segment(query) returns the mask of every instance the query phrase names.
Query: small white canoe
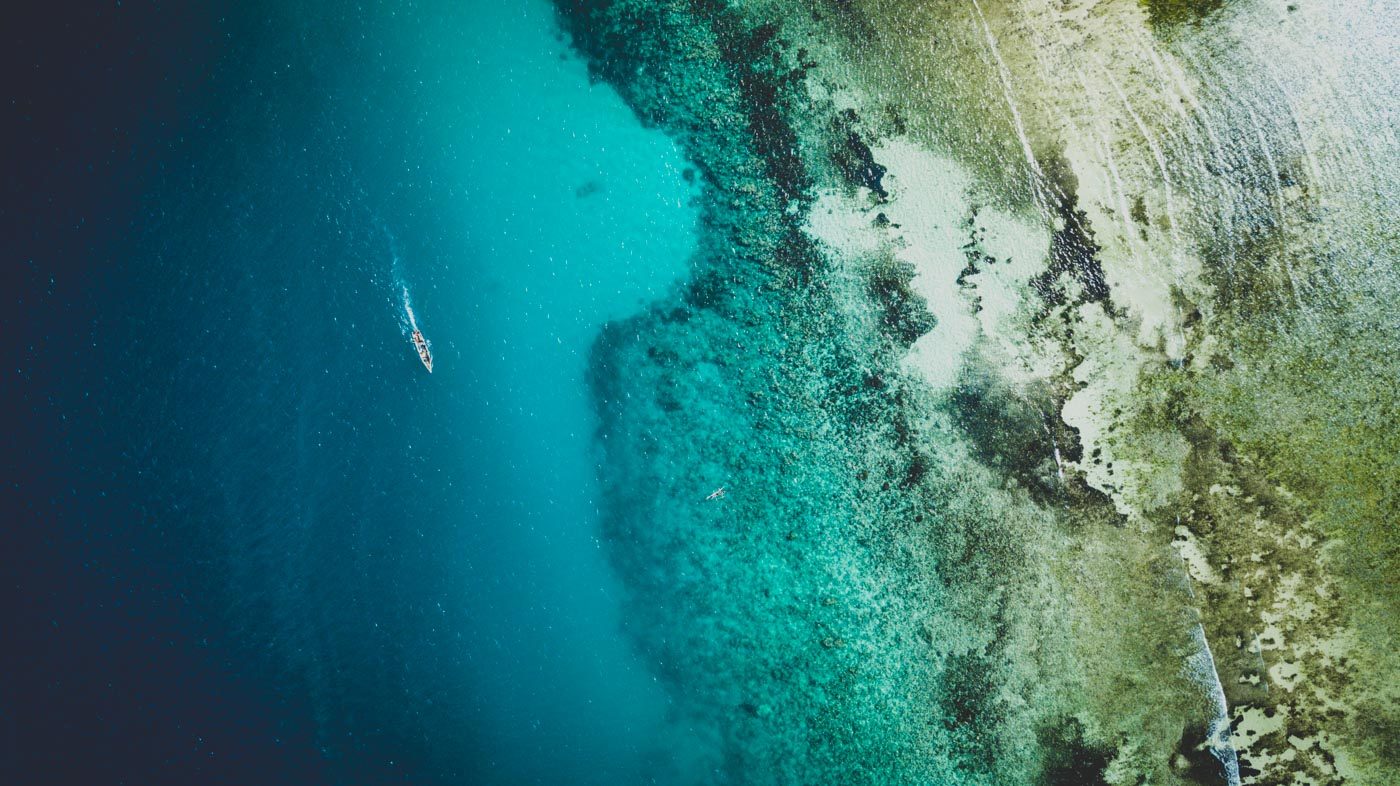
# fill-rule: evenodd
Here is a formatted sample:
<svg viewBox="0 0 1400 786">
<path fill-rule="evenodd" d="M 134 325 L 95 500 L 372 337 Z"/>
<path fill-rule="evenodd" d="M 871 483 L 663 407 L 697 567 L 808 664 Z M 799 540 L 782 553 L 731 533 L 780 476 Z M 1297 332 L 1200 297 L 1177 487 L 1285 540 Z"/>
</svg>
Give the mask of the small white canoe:
<svg viewBox="0 0 1400 786">
<path fill-rule="evenodd" d="M 412 334 L 412 340 L 420 358 L 426 369 L 431 373 L 433 369 L 433 360 L 426 341 L 420 330 L 414 330 Z"/>
</svg>

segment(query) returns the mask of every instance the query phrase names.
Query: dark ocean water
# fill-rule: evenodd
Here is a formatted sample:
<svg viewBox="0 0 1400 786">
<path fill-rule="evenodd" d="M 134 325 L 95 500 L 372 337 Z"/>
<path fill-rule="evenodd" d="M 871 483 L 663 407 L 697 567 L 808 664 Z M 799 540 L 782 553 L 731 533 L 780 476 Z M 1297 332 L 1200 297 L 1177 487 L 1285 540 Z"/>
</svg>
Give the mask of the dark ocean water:
<svg viewBox="0 0 1400 786">
<path fill-rule="evenodd" d="M 548 5 L 517 3 L 262 7 L 241 4 L 205 14 L 134 4 L 34 18 L 10 71 L 43 75 L 11 91 L 22 164 L 6 178 L 7 295 L 4 396 L 17 427 L 5 458 L 5 604 L 12 609 L 0 696 L 0 779 L 7 783 L 381 783 L 628 783 L 651 752 L 665 699 L 620 628 L 616 585 L 598 541 L 593 421 L 584 380 L 587 351 L 602 322 L 634 312 L 683 275 L 695 218 L 681 156 L 666 137 L 643 129 L 608 87 L 592 86 L 557 34 Z M 420 366 L 405 333 L 404 288 L 437 359 L 431 376 Z"/>
</svg>

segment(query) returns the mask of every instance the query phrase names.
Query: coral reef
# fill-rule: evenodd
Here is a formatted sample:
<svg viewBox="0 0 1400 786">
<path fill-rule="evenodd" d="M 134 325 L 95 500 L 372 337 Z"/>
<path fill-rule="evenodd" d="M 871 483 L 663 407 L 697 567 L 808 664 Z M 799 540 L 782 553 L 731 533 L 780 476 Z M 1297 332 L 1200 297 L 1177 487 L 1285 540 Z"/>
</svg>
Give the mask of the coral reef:
<svg viewBox="0 0 1400 786">
<path fill-rule="evenodd" d="M 612 84 L 644 119 L 675 136 L 703 178 L 703 233 L 685 285 L 642 315 L 607 326 L 591 357 L 610 553 L 628 588 L 627 626 L 674 694 L 674 745 L 657 755 L 657 779 L 677 783 L 1389 783 L 1397 777 L 1397 633 L 1400 466 L 1397 234 L 1384 217 L 1396 205 L 1395 150 L 1356 148 L 1328 159 L 1333 121 L 1299 107 L 1316 71 L 1341 74 L 1387 56 L 1335 58 L 1337 26 L 1312 11 L 1250 3 L 1014 2 L 558 0 L 561 21 L 596 76 Z M 1270 32 L 1277 49 L 1307 56 L 1286 68 L 1256 45 L 1272 13 L 1303 21 Z M 1335 112 L 1354 112 L 1370 95 L 1323 94 Z"/>
</svg>

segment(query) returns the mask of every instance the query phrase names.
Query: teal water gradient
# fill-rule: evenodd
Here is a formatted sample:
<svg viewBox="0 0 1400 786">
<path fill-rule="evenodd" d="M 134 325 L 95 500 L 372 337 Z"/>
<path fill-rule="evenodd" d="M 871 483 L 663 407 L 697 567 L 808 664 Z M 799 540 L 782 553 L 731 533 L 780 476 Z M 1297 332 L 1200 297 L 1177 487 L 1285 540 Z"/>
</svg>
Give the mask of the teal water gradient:
<svg viewBox="0 0 1400 786">
<path fill-rule="evenodd" d="M 681 156 L 668 139 L 642 127 L 609 87 L 589 85 L 583 65 L 567 56 L 546 3 L 522 3 L 428 4 L 343 17 L 337 4 L 310 4 L 237 23 L 246 43 L 220 73 L 231 98 L 188 143 L 188 164 L 166 167 L 150 196 L 138 245 L 140 303 L 129 309 L 122 341 L 142 349 L 125 382 L 142 436 L 130 449 L 130 466 L 150 489 L 149 517 L 188 533 L 195 546 L 208 644 L 227 668 L 273 686 L 286 705 L 286 736 L 311 739 L 337 782 L 626 783 L 637 777 L 665 708 L 661 692 L 629 647 L 618 616 L 615 582 L 599 546 L 592 417 L 583 380 L 587 351 L 602 322 L 632 313 L 683 274 L 695 220 Z M 402 313 L 392 271 L 395 254 L 437 363 L 428 376 L 399 328 Z M 170 385 L 141 386 L 149 375 L 169 375 Z"/>
</svg>

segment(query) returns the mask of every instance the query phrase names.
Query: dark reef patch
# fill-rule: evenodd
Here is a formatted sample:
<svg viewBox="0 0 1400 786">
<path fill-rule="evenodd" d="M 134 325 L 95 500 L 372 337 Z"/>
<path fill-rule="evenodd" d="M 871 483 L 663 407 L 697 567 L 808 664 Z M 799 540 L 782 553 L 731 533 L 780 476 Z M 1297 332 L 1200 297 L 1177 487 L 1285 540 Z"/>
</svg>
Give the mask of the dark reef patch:
<svg viewBox="0 0 1400 786">
<path fill-rule="evenodd" d="M 1200 724 L 1189 724 L 1184 730 L 1176 748 L 1173 770 L 1185 782 L 1211 786 L 1228 783 L 1228 779 L 1224 766 L 1208 744 L 1208 728 Z M 1245 774 L 1243 762 L 1241 762 L 1242 774 Z"/>
<path fill-rule="evenodd" d="M 961 766 L 973 775 L 985 777 L 995 771 L 1001 743 L 995 731 L 1008 719 L 1008 708 L 998 695 L 1000 663 L 994 658 L 977 651 L 951 654 L 947 659 L 938 699 L 943 711 L 942 723 L 961 759 Z"/>
<path fill-rule="evenodd" d="M 880 323 L 882 332 L 900 347 L 908 348 L 921 336 L 936 327 L 936 319 L 929 311 L 925 299 L 913 291 L 911 285 L 914 273 L 913 266 L 890 256 L 877 262 L 869 277 L 869 294 L 879 306 L 881 314 Z"/>
<path fill-rule="evenodd" d="M 1055 445 L 1051 435 L 1051 420 L 1058 411 L 1047 392 L 1039 406 L 1017 395 L 990 375 L 980 373 L 970 364 L 950 396 L 949 404 L 955 423 L 967 434 L 979 460 L 995 470 L 1016 479 L 1033 497 L 1042 502 L 1053 500 L 1060 492 L 1054 459 Z"/>
<path fill-rule="evenodd" d="M 1038 742 L 1045 753 L 1045 759 L 1037 786 L 1107 786 L 1105 772 L 1112 754 L 1111 749 L 1090 745 L 1085 738 L 1083 724 L 1076 718 L 1071 717 L 1053 725 L 1042 726 L 1037 733 Z"/>
<path fill-rule="evenodd" d="M 1155 28 L 1165 31 L 1180 25 L 1190 23 L 1200 23 L 1204 18 L 1225 7 L 1225 0 L 1139 0 L 1147 10 L 1149 21 Z"/>
<path fill-rule="evenodd" d="M 782 53 L 784 45 L 778 38 L 778 24 L 770 22 L 751 25 L 722 0 L 690 0 L 692 11 L 697 18 L 708 21 L 723 60 L 735 77 L 746 116 L 753 152 L 766 168 L 770 179 L 784 200 L 804 200 L 811 184 L 797 135 L 787 120 L 805 94 L 802 86 L 808 67 L 800 63 L 795 67 L 788 67 Z"/>
<path fill-rule="evenodd" d="M 1081 291 L 1074 302 L 1100 302 L 1110 314 L 1113 310 L 1110 295 L 1099 255 L 1102 249 L 1096 242 L 1086 213 L 1078 207 L 1077 180 L 1066 160 L 1059 156 L 1046 157 L 1044 169 L 1051 186 L 1052 207 L 1057 215 L 1059 226 L 1052 236 L 1050 266 L 1031 281 L 1034 290 L 1051 306 L 1067 302 L 1068 295 L 1060 281 L 1061 275 L 1078 282 Z"/>
<path fill-rule="evenodd" d="M 861 135 L 859 118 L 854 109 L 846 109 L 835 116 L 831 122 L 831 160 L 838 173 L 851 185 L 867 188 L 882 200 L 889 197 L 882 181 L 887 169 L 876 162 L 870 147 Z"/>
</svg>

